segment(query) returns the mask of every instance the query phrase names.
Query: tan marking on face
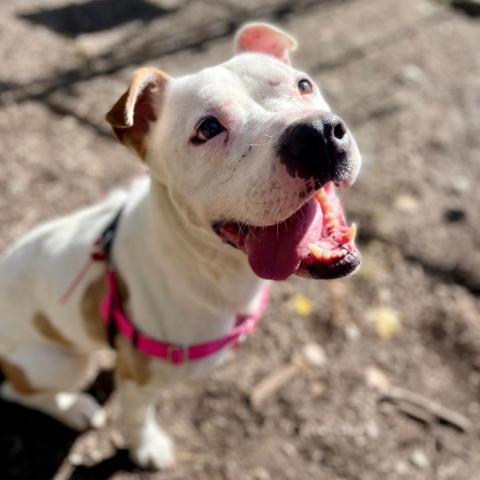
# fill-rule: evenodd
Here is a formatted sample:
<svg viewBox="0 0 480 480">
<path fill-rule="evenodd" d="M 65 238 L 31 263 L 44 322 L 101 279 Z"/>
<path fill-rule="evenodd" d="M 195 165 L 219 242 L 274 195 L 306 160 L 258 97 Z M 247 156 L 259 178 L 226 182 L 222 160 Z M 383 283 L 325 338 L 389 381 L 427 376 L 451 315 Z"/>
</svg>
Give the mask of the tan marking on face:
<svg viewBox="0 0 480 480">
<path fill-rule="evenodd" d="M 72 342 L 63 335 L 52 323 L 43 313 L 39 312 L 35 314 L 33 320 L 33 324 L 36 330 L 44 337 L 53 342 L 57 344 L 65 347 L 72 348 L 73 346 Z"/>
<path fill-rule="evenodd" d="M 90 283 L 85 290 L 81 303 L 81 311 L 87 333 L 92 339 L 106 345 L 107 341 L 107 335 L 106 328 L 100 313 L 100 306 L 106 293 L 106 282 L 104 274 Z M 117 285 L 117 289 L 123 308 L 128 312 L 127 304 L 129 295 L 128 289 L 126 284 L 123 280 L 118 272 L 116 273 Z"/>
<path fill-rule="evenodd" d="M 26 395 L 31 395 L 39 392 L 39 390 L 32 386 L 27 376 L 24 372 L 21 367 L 18 366 L 4 358 L 0 358 L 0 367 L 6 379 L 11 383 L 13 387 L 18 393 Z"/>
<path fill-rule="evenodd" d="M 150 358 L 143 352 L 133 347 L 132 343 L 125 337 L 118 335 L 115 342 L 117 351 L 117 358 L 116 373 L 119 378 L 130 380 L 140 385 L 147 383 L 151 375 L 149 365 L 150 367 Z"/>
</svg>

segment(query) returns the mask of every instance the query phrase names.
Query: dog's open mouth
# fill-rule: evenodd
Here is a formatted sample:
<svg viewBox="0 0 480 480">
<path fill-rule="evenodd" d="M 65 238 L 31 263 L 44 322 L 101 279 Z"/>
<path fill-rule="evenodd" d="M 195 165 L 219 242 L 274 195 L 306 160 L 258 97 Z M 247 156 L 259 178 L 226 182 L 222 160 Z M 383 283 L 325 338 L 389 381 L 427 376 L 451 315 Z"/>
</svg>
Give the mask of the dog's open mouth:
<svg viewBox="0 0 480 480">
<path fill-rule="evenodd" d="M 337 278 L 351 274 L 359 267 L 361 258 L 355 243 L 356 224 L 348 225 L 339 199 L 336 194 L 333 182 L 328 182 L 321 189 L 290 217 L 277 224 L 259 227 L 234 222 L 216 224 L 214 228 L 222 239 L 245 252 L 251 267 L 258 276 L 265 279 L 283 280 L 293 274 L 321 279 Z"/>
</svg>

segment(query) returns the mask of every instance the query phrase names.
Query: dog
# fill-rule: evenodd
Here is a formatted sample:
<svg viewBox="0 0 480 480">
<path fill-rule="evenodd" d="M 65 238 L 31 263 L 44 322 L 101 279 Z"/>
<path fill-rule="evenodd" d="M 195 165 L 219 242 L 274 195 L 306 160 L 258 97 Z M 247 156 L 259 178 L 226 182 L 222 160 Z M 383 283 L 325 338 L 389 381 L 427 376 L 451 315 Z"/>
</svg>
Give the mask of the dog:
<svg viewBox="0 0 480 480">
<path fill-rule="evenodd" d="M 289 53 L 297 47 L 294 38 L 269 23 L 254 23 L 243 26 L 235 37 L 236 55 L 226 62 L 180 78 L 172 78 L 158 68 L 137 69 L 129 87 L 106 115 L 117 139 L 132 150 L 148 166 L 148 175 L 135 181 L 127 190 L 114 192 L 99 204 L 37 227 L 3 254 L 0 265 L 0 361 L 5 379 L 0 397 L 46 413 L 78 430 L 103 426 L 106 420 L 103 408 L 82 390 L 94 371 L 96 354 L 111 345 L 116 351 L 115 377 L 125 433 L 132 459 L 142 467 L 165 468 L 174 464 L 174 444 L 156 421 L 154 407 L 158 392 L 172 382 L 202 374 L 221 361 L 229 347 L 252 330 L 266 302 L 266 285 L 295 275 L 316 279 L 330 279 L 352 274 L 360 265 L 360 255 L 355 243 L 355 225 L 348 225 L 335 187 L 349 187 L 358 176 L 361 160 L 356 142 L 343 121 L 332 112 L 312 78 L 291 66 Z"/>
</svg>

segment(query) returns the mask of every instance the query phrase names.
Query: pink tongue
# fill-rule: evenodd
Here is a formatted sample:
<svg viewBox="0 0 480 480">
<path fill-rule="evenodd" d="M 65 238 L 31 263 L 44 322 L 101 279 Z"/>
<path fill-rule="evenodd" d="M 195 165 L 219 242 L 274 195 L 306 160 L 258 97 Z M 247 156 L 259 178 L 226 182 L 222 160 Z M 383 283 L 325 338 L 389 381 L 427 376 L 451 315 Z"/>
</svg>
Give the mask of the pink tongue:
<svg viewBox="0 0 480 480">
<path fill-rule="evenodd" d="M 253 271 L 261 278 L 276 280 L 284 280 L 298 269 L 302 259 L 308 255 L 308 243 L 320 239 L 322 226 L 322 214 L 317 202 L 312 199 L 285 221 L 268 227 L 253 227 L 247 237 L 245 242 L 249 263 Z"/>
</svg>

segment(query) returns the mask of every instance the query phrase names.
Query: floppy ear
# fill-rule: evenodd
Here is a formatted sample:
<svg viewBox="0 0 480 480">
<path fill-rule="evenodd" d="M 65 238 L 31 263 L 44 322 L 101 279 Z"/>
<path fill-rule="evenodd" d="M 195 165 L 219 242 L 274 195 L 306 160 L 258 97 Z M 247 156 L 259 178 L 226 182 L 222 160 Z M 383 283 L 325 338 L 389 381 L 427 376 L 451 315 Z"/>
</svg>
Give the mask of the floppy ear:
<svg viewBox="0 0 480 480">
<path fill-rule="evenodd" d="M 143 158 L 146 152 L 145 140 L 151 123 L 159 118 L 165 87 L 170 77 L 159 69 L 151 68 L 140 68 L 134 74 L 129 89 L 120 97 L 108 113 L 106 117 L 119 141 L 125 145 L 133 149 Z"/>
<path fill-rule="evenodd" d="M 297 46 L 296 42 L 291 36 L 279 29 L 267 23 L 252 23 L 244 25 L 237 33 L 235 40 L 236 50 L 240 52 L 250 51 L 255 52 L 268 54 L 273 56 L 285 63 L 290 65 L 289 51 L 294 51 Z"/>
</svg>

